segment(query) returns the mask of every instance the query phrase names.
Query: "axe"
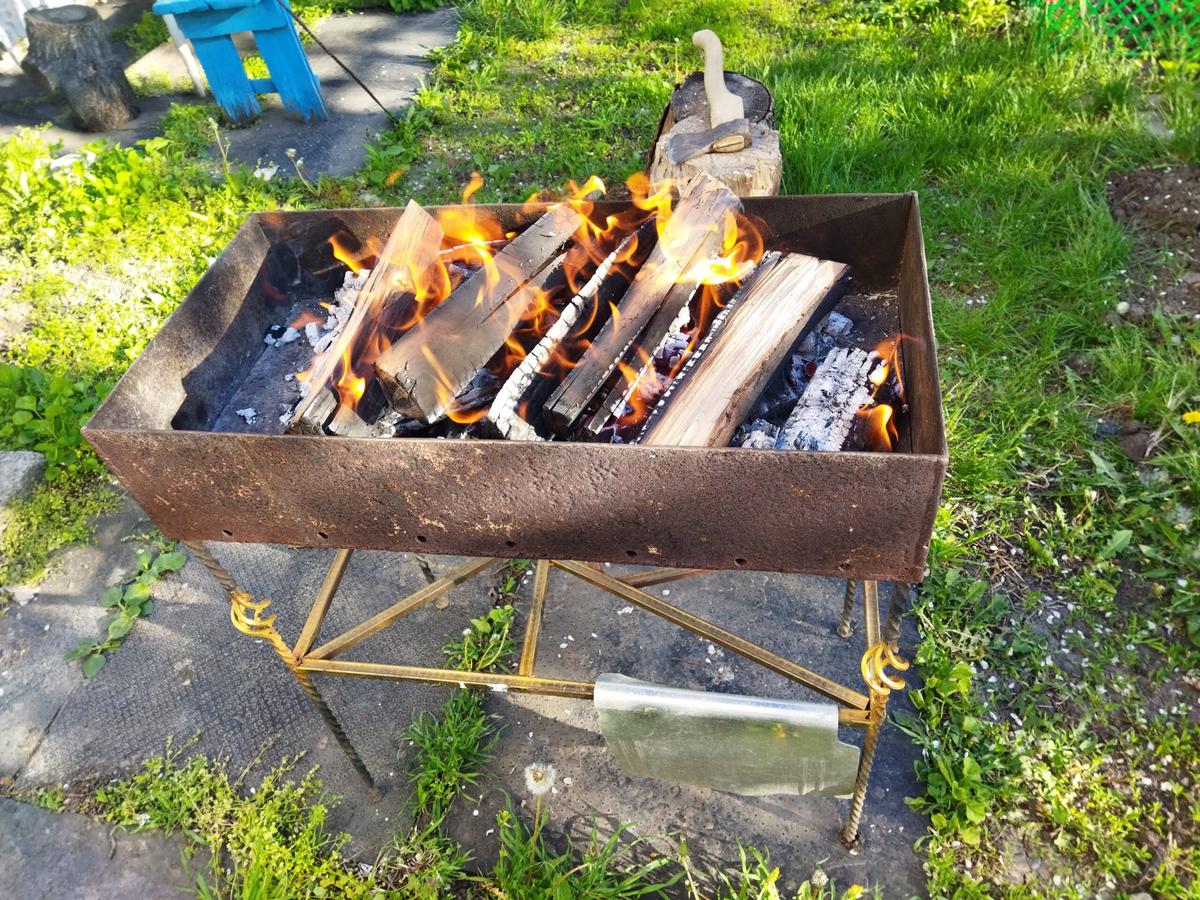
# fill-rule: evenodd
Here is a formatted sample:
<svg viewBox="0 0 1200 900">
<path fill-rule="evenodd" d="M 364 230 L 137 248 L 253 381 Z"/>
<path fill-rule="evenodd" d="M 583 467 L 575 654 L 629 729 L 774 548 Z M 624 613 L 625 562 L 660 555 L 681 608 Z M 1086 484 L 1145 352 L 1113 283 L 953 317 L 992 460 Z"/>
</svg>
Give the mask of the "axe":
<svg viewBox="0 0 1200 900">
<path fill-rule="evenodd" d="M 704 50 L 704 83 L 709 112 L 709 129 L 696 133 L 677 133 L 669 139 L 666 149 L 667 159 L 673 166 L 707 152 L 736 152 L 749 146 L 751 142 L 749 123 L 745 116 L 743 99 L 727 89 L 724 82 L 723 48 L 719 39 L 711 30 L 705 29 L 694 33 L 692 42 Z"/>
</svg>

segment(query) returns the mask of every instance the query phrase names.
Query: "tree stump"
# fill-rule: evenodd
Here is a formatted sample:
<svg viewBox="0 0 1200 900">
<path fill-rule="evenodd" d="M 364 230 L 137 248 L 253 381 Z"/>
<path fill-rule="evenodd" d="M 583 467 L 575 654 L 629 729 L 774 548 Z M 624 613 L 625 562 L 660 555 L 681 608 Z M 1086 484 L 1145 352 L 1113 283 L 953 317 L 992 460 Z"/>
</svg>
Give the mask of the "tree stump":
<svg viewBox="0 0 1200 900">
<path fill-rule="evenodd" d="M 138 114 L 133 91 L 110 45 L 105 27 L 96 10 L 82 5 L 69 5 L 31 10 L 25 17 L 30 51 L 22 62 L 23 69 L 42 89 L 61 93 L 67 101 L 79 125 L 86 131 L 104 131 L 129 121 Z"/>
<path fill-rule="evenodd" d="M 675 91 L 661 118 L 659 129 L 649 155 L 647 173 L 651 181 L 671 180 L 683 184 L 701 172 L 719 180 L 738 196 L 774 195 L 778 193 L 782 176 L 782 161 L 778 133 L 774 127 L 773 100 L 768 89 L 758 81 L 738 73 L 725 71 L 723 75 L 726 89 L 742 98 L 745 114 L 750 124 L 751 146 L 733 153 L 705 153 L 676 165 L 670 164 L 666 148 L 671 137 L 678 133 L 695 134 L 706 131 L 712 126 L 702 72 L 691 73 Z"/>
</svg>

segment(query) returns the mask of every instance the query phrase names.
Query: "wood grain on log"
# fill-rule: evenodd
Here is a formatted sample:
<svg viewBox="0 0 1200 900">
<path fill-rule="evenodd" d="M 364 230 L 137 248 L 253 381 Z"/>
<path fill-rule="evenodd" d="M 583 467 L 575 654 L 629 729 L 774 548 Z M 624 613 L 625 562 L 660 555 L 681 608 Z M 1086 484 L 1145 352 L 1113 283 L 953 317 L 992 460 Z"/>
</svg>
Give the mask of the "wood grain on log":
<svg viewBox="0 0 1200 900">
<path fill-rule="evenodd" d="M 33 9 L 24 15 L 30 48 L 20 65 L 42 89 L 56 91 L 64 96 L 80 126 L 86 131 L 99 132 L 108 130 L 132 120 L 139 112 L 133 91 L 112 49 L 104 23 L 95 9 L 81 5 L 69 5 L 53 8 Z"/>
<path fill-rule="evenodd" d="M 583 225 L 583 218 L 566 203 L 555 207 L 506 245 L 487 265 L 463 282 L 450 296 L 401 337 L 374 363 L 376 372 L 392 407 L 401 413 L 430 422 L 442 416 L 456 395 L 462 392 L 474 376 L 503 345 L 527 311 L 539 300 L 541 285 L 530 281 L 550 266 L 561 249 Z"/>
<path fill-rule="evenodd" d="M 842 449 L 851 431 L 857 411 L 869 402 L 871 394 L 870 372 L 881 361 L 879 355 L 856 348 L 839 348 L 832 351 L 820 365 L 780 431 L 774 448 L 814 451 L 836 451 Z"/>
<path fill-rule="evenodd" d="M 709 130 L 708 119 L 693 117 L 676 123 L 657 141 L 648 174 L 650 180 L 655 183 L 665 181 L 683 182 L 702 174 L 706 174 L 720 181 L 739 197 L 776 195 L 779 191 L 783 166 L 778 132 L 764 123 L 754 122 L 750 123 L 750 146 L 736 152 L 726 153 L 704 153 L 673 165 L 670 159 L 670 145 L 673 138 L 684 135 L 693 135 Z"/>
<path fill-rule="evenodd" d="M 799 254 L 789 254 L 754 281 L 686 377 L 671 394 L 661 413 L 650 424 L 640 442 L 650 445 L 691 446 L 726 446 L 760 392 L 808 326 L 844 286 L 848 265 Z"/>
<path fill-rule="evenodd" d="M 332 393 L 334 376 L 344 356 L 353 359 L 368 327 L 403 295 L 411 295 L 437 262 L 440 245 L 444 236 L 441 226 L 416 202 L 410 200 L 384 246 L 355 303 L 353 312 L 331 347 L 317 360 L 307 381 L 308 391 L 296 408 L 289 423 L 289 432 L 322 433 L 333 412 L 323 394 Z"/>
<path fill-rule="evenodd" d="M 572 427 L 674 287 L 697 262 L 716 256 L 721 248 L 724 218 L 740 209 L 740 202 L 726 187 L 702 174 L 691 181 L 684 190 L 651 255 L 642 267 L 617 307 L 616 313 L 600 332 L 574 368 L 569 372 L 544 408 L 544 417 L 558 433 L 563 434 Z"/>
</svg>

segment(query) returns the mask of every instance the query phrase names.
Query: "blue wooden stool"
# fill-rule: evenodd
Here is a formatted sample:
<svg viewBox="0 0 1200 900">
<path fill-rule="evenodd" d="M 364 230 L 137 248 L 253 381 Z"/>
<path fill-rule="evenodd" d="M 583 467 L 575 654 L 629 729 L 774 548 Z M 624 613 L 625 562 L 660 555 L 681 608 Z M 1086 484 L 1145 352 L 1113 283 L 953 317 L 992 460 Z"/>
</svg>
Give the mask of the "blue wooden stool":
<svg viewBox="0 0 1200 900">
<path fill-rule="evenodd" d="M 321 94 L 319 81 L 312 71 L 290 15 L 288 0 L 157 0 L 152 10 L 159 15 L 173 14 L 184 35 L 190 40 L 217 102 L 228 118 L 237 121 L 253 117 L 262 112 L 255 94 L 277 92 L 285 108 L 308 121 L 327 118 L 327 110 Z M 249 79 L 231 35 L 243 31 L 252 32 L 258 49 L 267 66 L 270 77 L 265 79 Z"/>
</svg>

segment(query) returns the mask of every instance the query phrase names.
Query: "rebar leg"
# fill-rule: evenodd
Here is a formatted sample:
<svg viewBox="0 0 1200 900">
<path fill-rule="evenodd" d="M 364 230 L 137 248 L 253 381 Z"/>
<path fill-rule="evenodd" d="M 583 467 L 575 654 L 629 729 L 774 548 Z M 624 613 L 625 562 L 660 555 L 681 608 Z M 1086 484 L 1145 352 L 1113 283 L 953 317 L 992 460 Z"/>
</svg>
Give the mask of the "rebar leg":
<svg viewBox="0 0 1200 900">
<path fill-rule="evenodd" d="M 355 770 L 367 787 L 369 799 L 373 801 L 380 799 L 382 795 L 357 751 L 313 682 L 311 675 L 299 668 L 299 661 L 273 626 L 275 614 L 264 615 L 271 600 L 254 601 L 250 595 L 236 587 L 231 593 L 231 621 L 238 630 L 250 636 L 266 640 L 272 647 L 316 707 L 322 718 Z"/>
<path fill-rule="evenodd" d="M 222 566 L 208 548 L 203 541 L 185 541 L 184 544 L 205 567 L 223 589 L 231 595 L 239 588 L 230 572 Z"/>
<path fill-rule="evenodd" d="M 887 694 L 880 694 L 870 691 L 869 719 L 854 787 L 849 816 L 841 835 L 842 843 L 854 853 L 860 848 L 859 830 L 874 756 L 883 724 L 886 718 Z"/>
<path fill-rule="evenodd" d="M 903 679 L 886 673 L 888 666 L 904 672 L 910 664 L 898 656 L 887 643 L 881 641 L 866 650 L 861 663 L 861 670 L 869 691 L 868 722 L 852 797 L 849 816 L 840 836 L 844 845 L 853 852 L 857 852 L 861 844 L 859 832 L 871 770 L 881 730 L 886 719 L 886 710 L 889 694 L 894 690 L 902 689 L 905 683 Z"/>
<path fill-rule="evenodd" d="M 890 647 L 894 648 L 898 647 L 901 623 L 902 618 L 907 609 L 910 593 L 910 589 L 908 585 L 895 581 L 892 586 L 892 592 L 887 619 L 880 638 Z"/>
<path fill-rule="evenodd" d="M 857 587 L 854 579 L 847 579 L 841 619 L 837 627 L 837 634 L 843 638 L 848 638 L 854 633 L 851 620 Z"/>
<path fill-rule="evenodd" d="M 349 739 L 340 723 L 313 682 L 310 674 L 293 667 L 289 667 L 304 691 L 316 707 L 326 725 L 353 767 L 368 788 L 368 797 L 372 802 L 382 799 L 382 791 L 378 788 L 355 747 Z"/>
</svg>

